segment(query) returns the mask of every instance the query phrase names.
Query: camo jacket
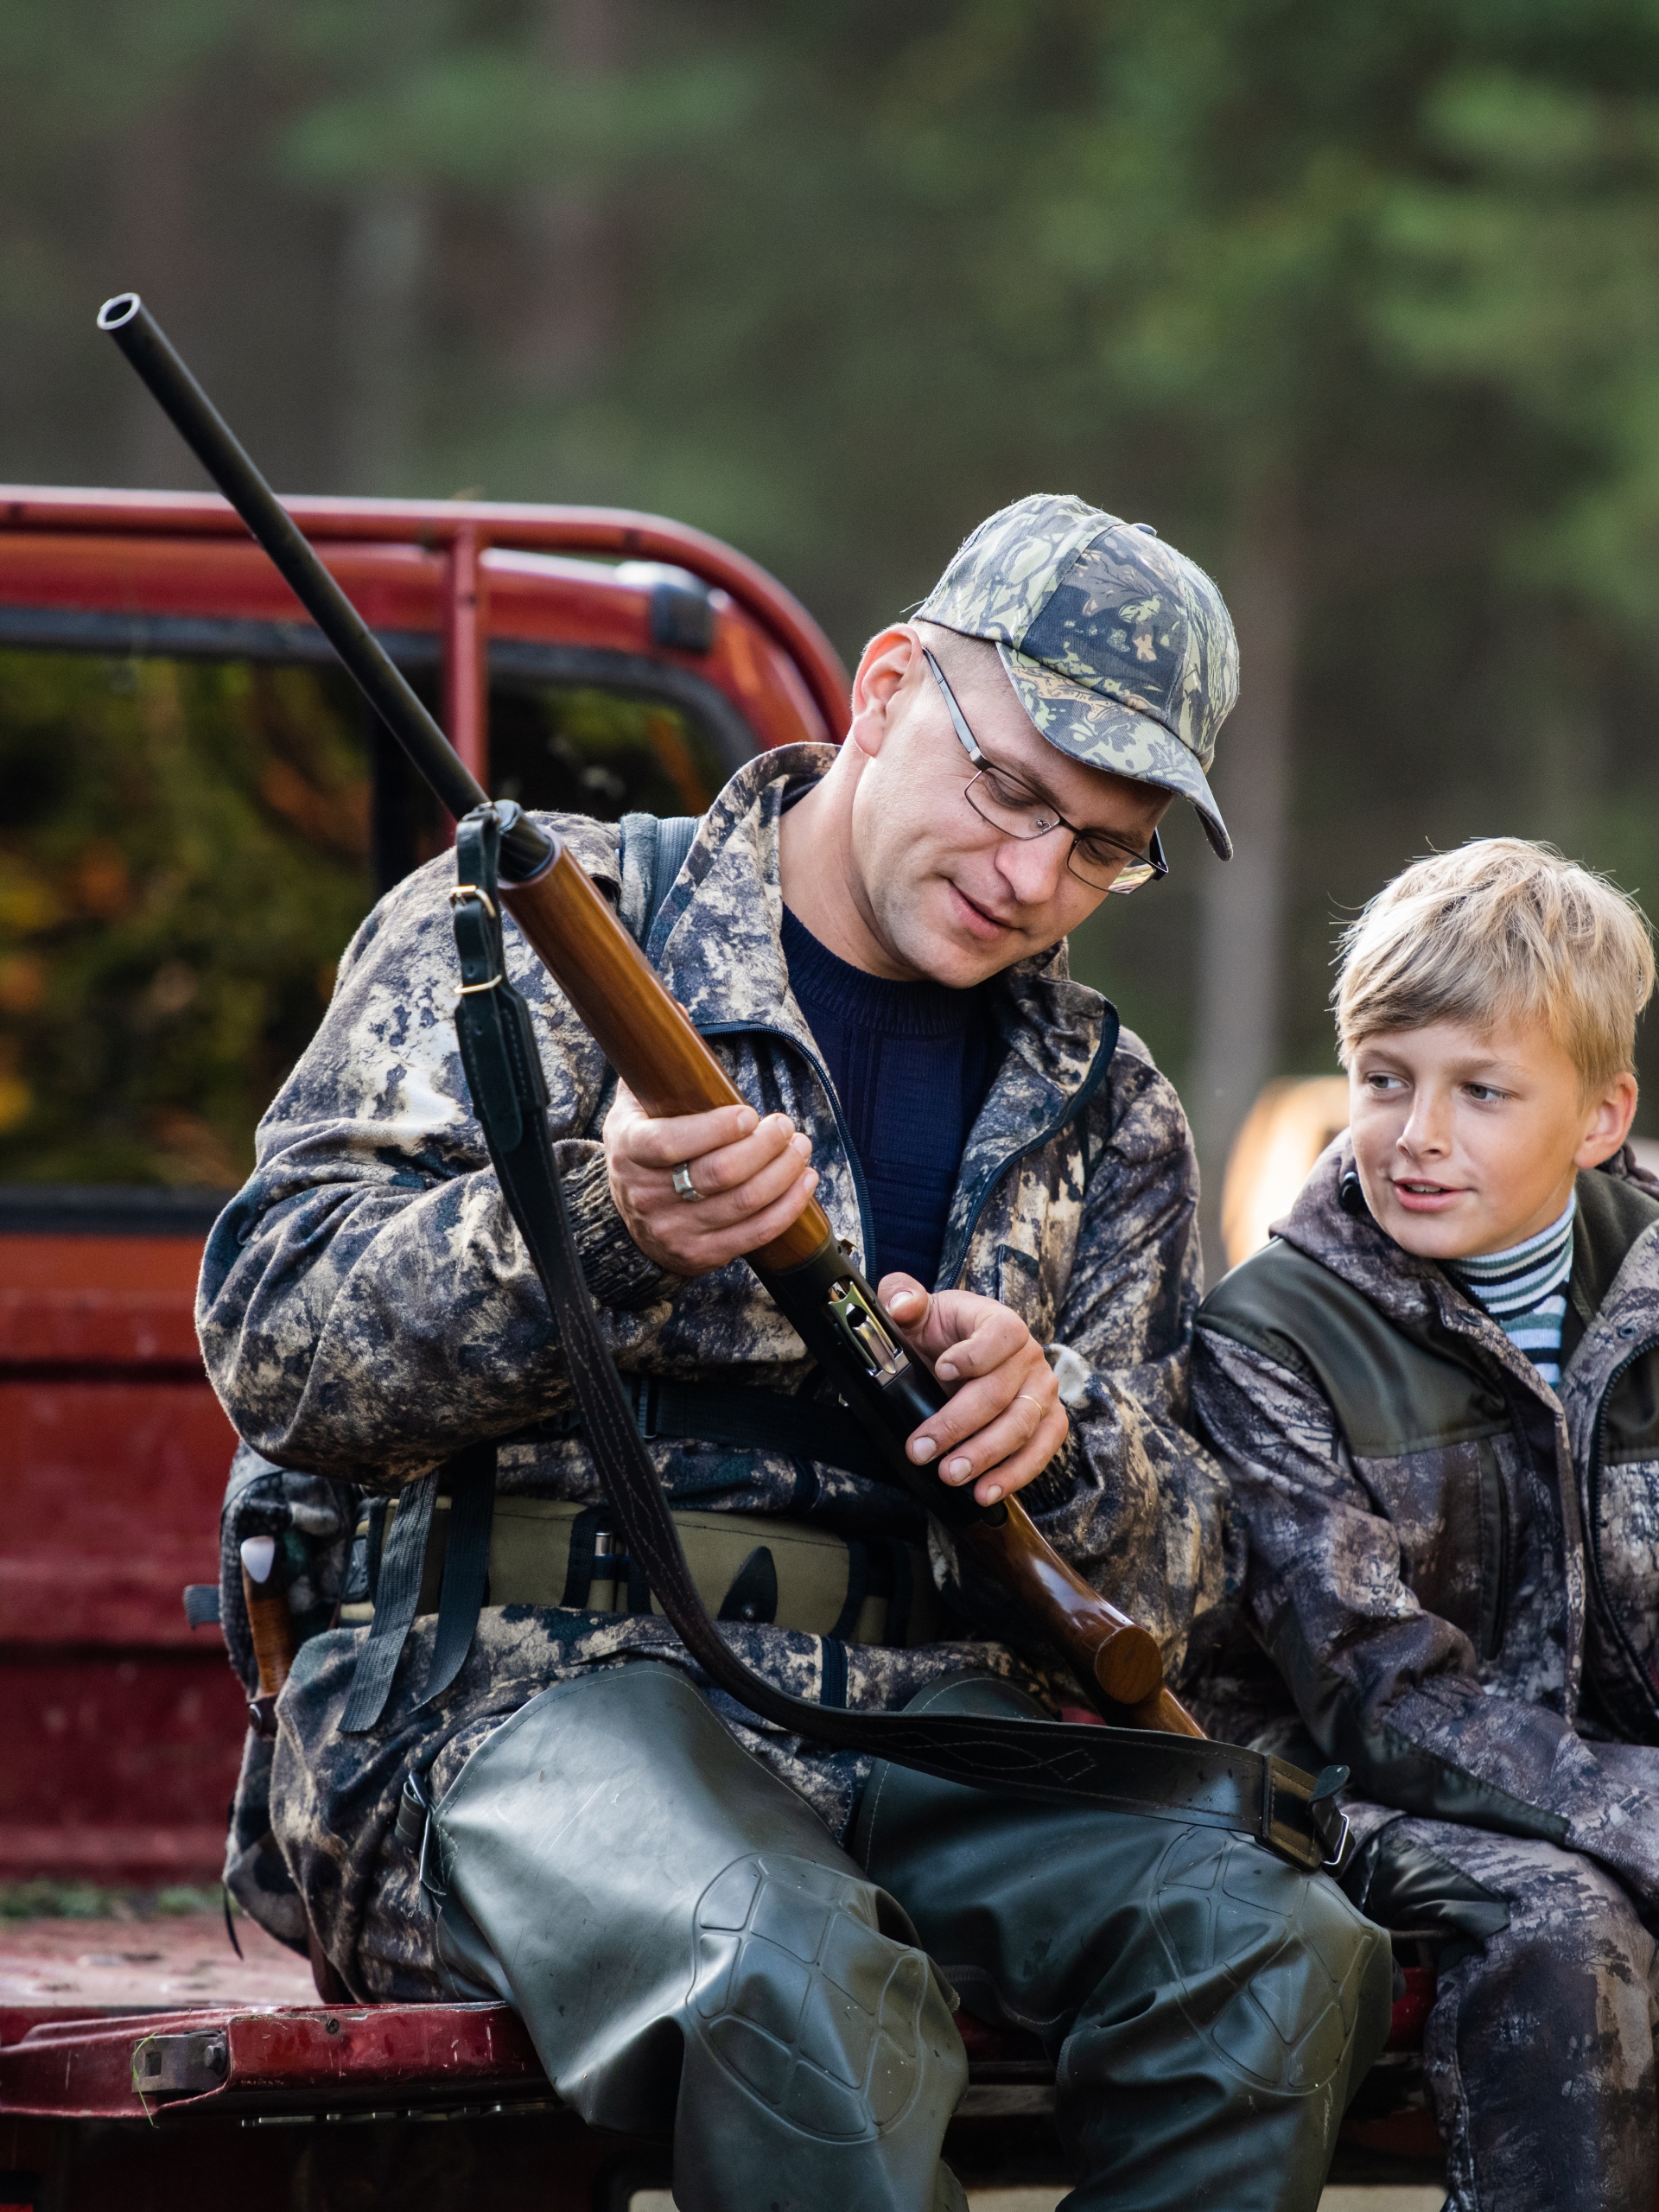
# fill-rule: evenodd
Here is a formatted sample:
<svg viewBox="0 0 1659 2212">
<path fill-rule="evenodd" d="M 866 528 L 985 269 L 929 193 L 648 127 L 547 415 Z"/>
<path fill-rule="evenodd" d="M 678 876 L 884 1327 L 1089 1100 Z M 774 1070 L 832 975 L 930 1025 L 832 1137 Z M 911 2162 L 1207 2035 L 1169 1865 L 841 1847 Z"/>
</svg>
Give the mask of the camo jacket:
<svg viewBox="0 0 1659 2212">
<path fill-rule="evenodd" d="M 1363 1835 L 1401 1811 L 1563 1845 L 1602 1862 L 1650 1913 L 1659 1908 L 1659 1187 L 1625 1154 L 1580 1181 L 1565 1361 L 1559 1393 L 1438 1265 L 1404 1253 L 1363 1211 L 1344 1212 L 1338 1194 L 1352 1156 L 1341 1139 L 1319 1161 L 1276 1239 L 1318 1265 L 1310 1279 L 1274 1262 L 1273 1245 L 1216 1287 L 1199 1312 L 1193 1356 L 1194 1423 L 1230 1468 L 1236 1532 L 1247 1553 L 1241 1631 L 1217 1661 L 1197 1702 L 1214 1732 L 1297 1750 L 1299 1730 L 1355 1770 L 1354 1815 Z M 1298 1279 L 1344 1319 L 1370 1401 L 1352 1397 L 1347 1433 L 1310 1344 L 1333 1342 L 1294 1300 Z M 1437 1433 L 1377 1440 L 1402 1422 L 1410 1376 L 1392 1360 L 1413 1348 L 1439 1362 L 1449 1398 Z"/>
<path fill-rule="evenodd" d="M 499 1190 L 461 1074 L 452 1018 L 457 983 L 445 855 L 383 899 L 347 949 L 325 1020 L 259 1127 L 257 1169 L 208 1240 L 197 1312 L 207 1368 L 251 1458 L 361 1491 L 388 1492 L 475 1439 L 509 1436 L 572 1402 L 543 1291 Z M 1225 1611 L 1224 1484 L 1184 1425 L 1190 1327 L 1200 1287 L 1194 1154 L 1175 1092 L 1099 995 L 1070 980 L 1063 944 L 997 978 L 993 998 L 1002 1058 L 962 1159 L 937 1278 L 1007 1302 L 1048 1350 L 1071 1421 L 1066 1451 L 1024 1497 L 1043 1532 L 1093 1583 L 1153 1630 L 1173 1673 L 1200 1655 Z M 461 1675 L 434 1706 L 414 1709 L 431 1623 L 416 1623 L 382 1723 L 366 1737 L 337 1732 L 359 1632 L 338 1628 L 309 1639 L 279 1707 L 279 1736 L 268 1775 L 251 1754 L 232 1853 L 264 1869 L 238 1892 L 279 1934 L 274 1847 L 341 1972 L 384 1995 L 427 1969 L 385 1924 L 385 1901 L 408 1877 L 387 1838 L 404 1772 L 427 1764 L 438 1787 L 469 1745 L 550 1682 L 638 1654 L 691 1664 L 661 1618 L 486 1606 Z M 753 1105 L 787 1112 L 812 1138 L 819 1201 L 861 1264 L 872 1244 L 867 1197 L 818 1050 L 791 992 L 782 950 L 777 826 L 785 793 L 828 768 L 827 747 L 772 751 L 741 769 L 708 812 L 651 937 L 658 969 Z M 793 1393 L 813 1380 L 801 1344 L 741 1262 L 691 1281 L 664 1274 L 632 1243 L 611 1199 L 599 1134 L 608 1078 L 602 1056 L 515 927 L 507 926 L 508 971 L 531 1004 L 550 1096 L 550 1118 L 583 1266 L 620 1370 Z M 887 1532 L 903 1501 L 887 1486 L 786 1454 L 655 1441 L 649 1448 L 675 1502 Z M 848 1701 L 890 1707 L 963 1662 L 1052 1681 L 1054 1655 L 1019 1642 L 993 1591 L 963 1582 L 947 1540 L 931 1525 L 935 1574 L 972 1640 L 848 1652 Z M 776 1734 L 722 1706 L 741 1736 L 843 1833 L 865 1770 L 858 1758 Z M 596 1503 L 598 1474 L 581 1438 L 504 1445 L 498 1459 L 500 1491 Z M 819 1640 L 777 1626 L 724 1624 L 746 1662 L 796 1694 L 816 1698 L 823 1683 Z M 609 899 L 620 893 L 617 826 L 546 817 Z M 273 1838 L 257 1834 L 266 1787 Z"/>
</svg>

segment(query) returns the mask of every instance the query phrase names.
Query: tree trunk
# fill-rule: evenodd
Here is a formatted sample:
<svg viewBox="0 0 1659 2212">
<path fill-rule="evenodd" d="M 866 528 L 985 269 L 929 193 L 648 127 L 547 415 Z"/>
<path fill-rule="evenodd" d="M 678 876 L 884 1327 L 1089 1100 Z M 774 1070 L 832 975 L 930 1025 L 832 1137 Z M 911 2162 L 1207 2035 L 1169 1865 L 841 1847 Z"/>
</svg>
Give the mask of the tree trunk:
<svg viewBox="0 0 1659 2212">
<path fill-rule="evenodd" d="M 1201 1223 L 1210 1280 L 1221 1274 L 1220 1190 L 1230 1145 L 1255 1095 L 1279 1067 L 1292 744 L 1301 594 L 1300 548 L 1294 488 L 1286 472 L 1272 472 L 1250 480 L 1238 497 L 1227 596 L 1240 641 L 1242 680 L 1239 702 L 1220 735 L 1214 788 L 1235 843 L 1233 861 L 1206 868 L 1203 882 L 1196 1038 L 1188 1098 L 1204 1177 Z"/>
<path fill-rule="evenodd" d="M 420 305 L 427 250 L 428 224 L 424 196 L 411 185 L 389 184 L 368 190 L 349 208 L 341 258 L 340 304 L 344 387 L 339 421 L 338 478 L 344 491 L 365 495 L 391 495 L 405 491 L 414 442 L 417 365 L 421 358 Z"/>
<path fill-rule="evenodd" d="M 119 243 L 120 264 L 114 274 L 121 288 L 136 290 L 192 359 L 193 246 L 190 216 L 189 131 L 181 100 L 165 98 L 143 115 L 122 149 L 116 166 L 117 206 L 113 232 Z M 139 489 L 198 489 L 207 481 L 170 423 L 137 378 L 124 373 L 120 397 L 120 467 L 124 482 Z"/>
<path fill-rule="evenodd" d="M 524 312 L 513 363 L 522 385 L 539 399 L 563 399 L 593 385 L 614 356 L 620 324 L 619 238 L 612 198 L 597 179 L 569 170 L 519 200 L 518 226 L 527 276 Z M 540 42 L 547 65 L 568 92 L 611 75 L 619 65 L 627 14 L 621 0 L 544 0 Z"/>
</svg>

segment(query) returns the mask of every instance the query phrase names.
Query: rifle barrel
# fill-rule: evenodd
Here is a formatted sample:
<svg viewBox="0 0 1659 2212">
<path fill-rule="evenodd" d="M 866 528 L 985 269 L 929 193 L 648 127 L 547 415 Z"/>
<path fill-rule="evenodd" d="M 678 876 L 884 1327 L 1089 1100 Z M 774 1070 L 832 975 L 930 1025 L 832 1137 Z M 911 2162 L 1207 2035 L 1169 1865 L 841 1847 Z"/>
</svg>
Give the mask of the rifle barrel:
<svg viewBox="0 0 1659 2212">
<path fill-rule="evenodd" d="M 128 291 L 105 302 L 97 326 L 114 340 L 207 473 L 258 541 L 442 804 L 457 820 L 489 797 L 464 766 L 442 730 L 293 520 L 136 292 Z M 506 856 L 515 880 L 534 874 L 552 856 L 550 843 L 536 825 L 521 817 Z"/>
</svg>

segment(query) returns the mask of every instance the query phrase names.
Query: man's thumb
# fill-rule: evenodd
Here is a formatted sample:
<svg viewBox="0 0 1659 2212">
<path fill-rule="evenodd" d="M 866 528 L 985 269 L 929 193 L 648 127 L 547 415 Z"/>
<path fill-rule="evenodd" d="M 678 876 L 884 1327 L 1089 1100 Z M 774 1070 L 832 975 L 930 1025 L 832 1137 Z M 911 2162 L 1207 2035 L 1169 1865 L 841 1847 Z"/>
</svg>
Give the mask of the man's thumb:
<svg viewBox="0 0 1659 2212">
<path fill-rule="evenodd" d="M 901 1327 L 910 1331 L 920 1327 L 928 1317 L 929 1294 L 914 1279 L 904 1274 L 893 1274 L 883 1278 L 878 1290 L 878 1295 L 883 1306 Z"/>
</svg>

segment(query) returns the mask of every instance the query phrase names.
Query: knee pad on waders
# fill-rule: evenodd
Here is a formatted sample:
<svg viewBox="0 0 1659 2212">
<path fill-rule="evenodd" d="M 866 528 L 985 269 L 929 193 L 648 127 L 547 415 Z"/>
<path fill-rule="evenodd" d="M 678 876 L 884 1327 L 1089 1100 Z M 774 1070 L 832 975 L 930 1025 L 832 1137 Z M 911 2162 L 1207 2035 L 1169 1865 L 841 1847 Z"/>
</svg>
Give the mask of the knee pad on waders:
<svg viewBox="0 0 1659 2212">
<path fill-rule="evenodd" d="M 1352 2037 L 1367 2012 L 1386 2022 L 1387 1940 L 1363 1919 L 1332 1883 L 1299 1871 L 1248 1840 L 1229 1839 L 1219 1851 L 1215 1833 L 1197 1829 L 1178 1837 L 1159 1867 L 1153 1919 L 1179 1985 L 1183 2008 L 1211 2045 L 1241 2072 L 1272 2090 L 1296 2097 L 1317 2092 L 1347 2073 Z"/>
<path fill-rule="evenodd" d="M 838 2141 L 881 2132 L 898 2122 L 937 2064 L 957 2057 L 961 2045 L 938 1972 L 908 1936 L 897 1939 L 876 1925 L 868 1886 L 802 1859 L 767 1853 L 738 1860 L 711 1883 L 696 1906 L 696 1974 L 686 2019 L 688 2039 L 701 2041 L 717 2066 L 801 2133 Z"/>
<path fill-rule="evenodd" d="M 728 2190 L 733 2157 L 820 2177 L 824 2204 L 835 2203 L 836 2189 L 855 2184 L 861 2204 L 933 2202 L 939 2135 L 966 2082 L 966 2060 L 952 2015 L 954 1999 L 906 1925 L 883 1929 L 870 1885 L 799 1857 L 766 1852 L 734 1861 L 704 1890 L 695 1913 L 695 1981 L 681 2019 L 686 2044 L 676 2158 L 677 2182 L 705 2156 L 719 2161 Z M 817 2202 L 819 2191 L 809 2186 L 799 2202 Z"/>
</svg>

